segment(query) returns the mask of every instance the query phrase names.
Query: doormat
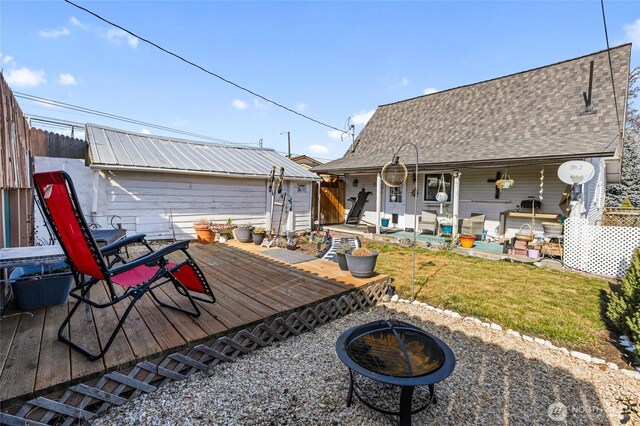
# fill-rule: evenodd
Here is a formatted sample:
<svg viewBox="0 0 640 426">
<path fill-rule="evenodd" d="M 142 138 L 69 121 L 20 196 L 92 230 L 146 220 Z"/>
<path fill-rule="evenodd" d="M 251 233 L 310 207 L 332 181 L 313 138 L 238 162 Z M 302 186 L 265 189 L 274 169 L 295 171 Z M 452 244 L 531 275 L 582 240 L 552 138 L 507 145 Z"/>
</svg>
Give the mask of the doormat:
<svg viewBox="0 0 640 426">
<path fill-rule="evenodd" d="M 305 253 L 286 249 L 284 248 L 275 248 L 260 252 L 260 254 L 271 257 L 280 261 L 292 264 L 301 263 L 317 259 L 317 257 L 312 256 Z"/>
</svg>

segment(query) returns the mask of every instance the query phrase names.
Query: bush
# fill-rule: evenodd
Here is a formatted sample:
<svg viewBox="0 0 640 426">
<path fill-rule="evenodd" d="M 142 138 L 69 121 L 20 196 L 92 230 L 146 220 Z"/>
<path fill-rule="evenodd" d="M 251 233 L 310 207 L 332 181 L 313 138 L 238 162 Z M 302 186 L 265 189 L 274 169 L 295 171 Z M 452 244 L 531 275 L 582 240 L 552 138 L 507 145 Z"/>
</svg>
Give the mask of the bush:
<svg viewBox="0 0 640 426">
<path fill-rule="evenodd" d="M 620 293 L 615 293 L 611 294 L 607 308 L 607 316 L 619 332 L 626 334 L 633 342 L 635 362 L 640 362 L 640 247 L 634 250 L 631 263 L 622 280 Z"/>
</svg>

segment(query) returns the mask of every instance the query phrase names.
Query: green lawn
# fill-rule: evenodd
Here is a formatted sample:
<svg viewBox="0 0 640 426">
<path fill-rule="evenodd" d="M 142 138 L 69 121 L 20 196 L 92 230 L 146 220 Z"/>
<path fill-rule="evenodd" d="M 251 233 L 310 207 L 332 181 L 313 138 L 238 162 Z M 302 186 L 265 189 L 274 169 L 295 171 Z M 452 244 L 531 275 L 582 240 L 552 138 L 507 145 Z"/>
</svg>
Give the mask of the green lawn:
<svg viewBox="0 0 640 426">
<path fill-rule="evenodd" d="M 522 333 L 550 340 L 556 344 L 574 346 L 598 346 L 607 330 L 601 316 L 601 295 L 609 290 L 609 285 L 605 280 L 587 277 L 575 273 L 542 269 L 532 266 L 464 256 L 449 252 L 416 248 L 416 273 L 415 290 L 417 299 L 439 307 L 455 311 L 463 315 L 494 322 Z M 369 242 L 366 246 L 379 252 L 376 271 L 391 276 L 397 293 L 402 297 L 410 298 L 412 249 L 400 245 Z"/>
</svg>

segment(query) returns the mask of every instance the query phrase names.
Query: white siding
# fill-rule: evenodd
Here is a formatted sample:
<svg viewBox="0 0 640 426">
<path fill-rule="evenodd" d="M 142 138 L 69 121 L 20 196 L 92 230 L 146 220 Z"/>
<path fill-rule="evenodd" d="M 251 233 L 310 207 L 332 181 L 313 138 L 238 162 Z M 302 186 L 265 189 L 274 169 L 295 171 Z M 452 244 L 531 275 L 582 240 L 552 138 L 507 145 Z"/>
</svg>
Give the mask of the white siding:
<svg viewBox="0 0 640 426">
<path fill-rule="evenodd" d="M 376 174 L 370 175 L 349 175 L 345 176 L 345 220 L 349 212 L 349 211 L 353 204 L 348 200 L 352 197 L 357 198 L 359 192 L 363 189 L 371 192 L 364 206 L 364 212 L 362 220 L 372 224 L 376 224 Z M 357 186 L 353 186 L 354 179 L 358 180 Z"/>
<path fill-rule="evenodd" d="M 518 209 L 521 201 L 533 196 L 538 200 L 540 187 L 540 172 L 543 166 L 519 166 L 508 169 L 508 173 L 515 182 L 513 188 L 501 190 L 500 199 L 495 199 L 495 183 L 486 181 L 495 179 L 497 172 L 503 173 L 505 169 L 495 168 L 471 169 L 460 169 L 460 189 L 459 218 L 469 217 L 473 213 L 486 214 L 485 227 L 491 235 L 497 236 L 500 212 Z M 563 213 L 558 205 L 566 186 L 557 176 L 558 165 L 544 165 L 544 191 L 541 212 L 557 214 Z M 376 214 L 375 187 L 376 175 L 346 175 L 346 198 L 355 197 L 362 188 L 372 192 L 365 206 L 364 220 L 375 224 Z M 412 195 L 413 182 L 408 181 L 405 195 L 406 227 L 411 228 L 414 222 L 414 199 Z M 418 213 L 423 209 L 439 212 L 440 203 L 423 202 L 424 171 L 418 176 Z M 530 223 L 530 220 L 509 218 L 507 222 L 507 236 L 512 235 L 525 223 Z M 388 188 L 383 184 L 382 193 L 382 217 L 391 217 L 384 212 Z M 452 213 L 451 202 L 444 204 L 445 209 Z M 542 232 L 541 220 L 536 222 L 536 230 Z M 353 179 L 358 179 L 358 187 L 353 186 Z M 351 206 L 347 200 L 346 211 Z M 430 174 L 438 174 L 441 172 L 433 172 Z"/>
</svg>

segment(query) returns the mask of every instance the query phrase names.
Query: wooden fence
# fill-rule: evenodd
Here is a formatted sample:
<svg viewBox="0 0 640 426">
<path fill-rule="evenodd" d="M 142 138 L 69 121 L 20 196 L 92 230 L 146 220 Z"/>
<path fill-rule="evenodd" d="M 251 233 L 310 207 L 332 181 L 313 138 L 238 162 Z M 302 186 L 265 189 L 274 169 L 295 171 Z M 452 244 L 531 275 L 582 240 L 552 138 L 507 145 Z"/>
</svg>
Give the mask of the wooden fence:
<svg viewBox="0 0 640 426">
<path fill-rule="evenodd" d="M 38 129 L 32 128 L 30 132 L 30 136 L 33 156 L 42 156 L 62 158 L 70 158 L 85 159 L 87 156 L 87 142 L 81 139 L 74 138 Z"/>
<path fill-rule="evenodd" d="M 24 246 L 32 244 L 33 228 L 32 220 L 33 214 L 33 207 L 31 183 L 31 149 L 29 133 L 29 125 L 12 93 L 4 79 L 4 77 L 0 72 L 0 248 L 15 246 Z"/>
<path fill-rule="evenodd" d="M 345 211 L 344 207 L 345 199 L 345 182 L 342 180 L 328 182 L 324 181 L 320 183 L 320 202 L 321 224 L 335 224 L 344 222 L 345 218 Z"/>
</svg>

